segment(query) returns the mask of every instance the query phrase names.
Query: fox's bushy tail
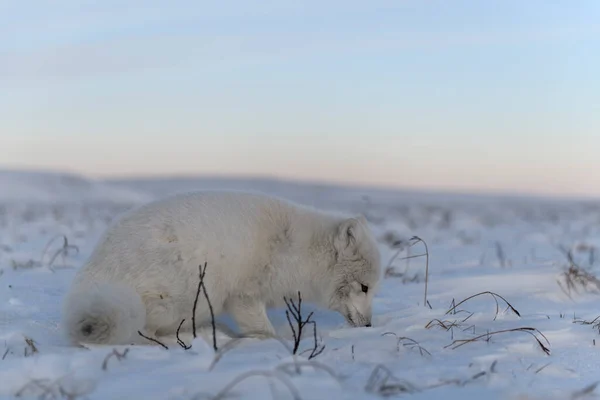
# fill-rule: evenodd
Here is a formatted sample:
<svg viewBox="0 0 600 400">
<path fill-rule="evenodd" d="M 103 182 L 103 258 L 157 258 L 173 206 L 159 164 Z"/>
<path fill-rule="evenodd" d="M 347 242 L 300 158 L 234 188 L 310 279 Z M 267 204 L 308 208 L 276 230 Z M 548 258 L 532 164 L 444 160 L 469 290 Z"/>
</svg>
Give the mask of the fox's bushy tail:
<svg viewBox="0 0 600 400">
<path fill-rule="evenodd" d="M 138 293 L 132 288 L 125 285 L 109 283 L 96 283 L 74 286 L 72 291 L 68 294 L 63 305 L 63 327 L 70 340 L 75 343 L 106 344 L 129 344 L 137 341 L 138 337 L 137 331 L 143 331 L 146 317 L 146 310 Z"/>
</svg>

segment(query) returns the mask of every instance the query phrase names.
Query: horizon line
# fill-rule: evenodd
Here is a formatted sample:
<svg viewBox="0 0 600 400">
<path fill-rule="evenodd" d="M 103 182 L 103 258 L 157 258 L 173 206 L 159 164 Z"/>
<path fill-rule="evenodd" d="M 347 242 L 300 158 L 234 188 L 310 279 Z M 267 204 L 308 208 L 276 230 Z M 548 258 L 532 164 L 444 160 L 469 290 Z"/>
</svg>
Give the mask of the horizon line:
<svg viewBox="0 0 600 400">
<path fill-rule="evenodd" d="M 495 197 L 548 200 L 558 200 L 589 201 L 600 200 L 600 196 L 596 194 L 581 194 L 567 193 L 563 194 L 527 192 L 507 189 L 465 189 L 439 186 L 423 187 L 406 185 L 382 184 L 373 184 L 365 182 L 348 182 L 314 178 L 296 178 L 279 176 L 272 174 L 239 174 L 209 172 L 205 173 L 180 172 L 139 174 L 103 175 L 86 174 L 75 170 L 46 168 L 26 167 L 13 168 L 0 165 L 0 172 L 17 173 L 29 173 L 77 176 L 88 180 L 111 183 L 112 182 L 145 181 L 195 179 L 234 181 L 263 181 L 293 184 L 323 186 L 333 188 L 413 193 L 418 194 L 467 196 L 486 197 Z"/>
</svg>

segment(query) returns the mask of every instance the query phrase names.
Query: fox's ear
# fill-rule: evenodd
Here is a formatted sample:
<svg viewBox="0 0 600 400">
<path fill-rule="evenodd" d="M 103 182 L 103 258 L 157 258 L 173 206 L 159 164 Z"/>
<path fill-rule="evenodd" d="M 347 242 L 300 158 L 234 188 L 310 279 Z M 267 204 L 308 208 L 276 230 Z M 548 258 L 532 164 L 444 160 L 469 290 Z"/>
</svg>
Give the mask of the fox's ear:
<svg viewBox="0 0 600 400">
<path fill-rule="evenodd" d="M 368 225 L 368 222 L 366 218 L 363 214 L 361 214 L 357 216 L 356 219 L 360 222 L 365 225 Z"/>
<path fill-rule="evenodd" d="M 337 234 L 334 243 L 334 245 L 338 253 L 343 255 L 348 256 L 352 255 L 356 253 L 358 237 L 359 233 L 359 227 L 360 222 L 355 218 L 351 218 L 346 220 L 339 224 Z"/>
</svg>

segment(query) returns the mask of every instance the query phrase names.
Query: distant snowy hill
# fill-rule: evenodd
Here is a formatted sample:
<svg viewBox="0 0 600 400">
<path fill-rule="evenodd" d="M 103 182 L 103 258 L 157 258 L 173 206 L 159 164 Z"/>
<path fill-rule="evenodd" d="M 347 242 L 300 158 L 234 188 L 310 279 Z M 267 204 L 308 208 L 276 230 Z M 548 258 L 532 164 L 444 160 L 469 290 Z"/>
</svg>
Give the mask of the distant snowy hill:
<svg viewBox="0 0 600 400">
<path fill-rule="evenodd" d="M 291 181 L 267 178 L 244 178 L 204 176 L 136 178 L 104 180 L 96 180 L 69 173 L 37 171 L 0 170 L 0 203 L 61 203 L 106 202 L 135 205 L 177 193 L 210 189 L 248 190 L 261 192 L 283 197 L 312 206 L 347 205 L 375 201 L 379 204 L 388 206 L 411 203 L 421 204 L 436 203 L 442 200 L 448 205 L 466 205 L 493 207 L 500 203 L 520 203 L 538 204 L 556 201 L 559 199 L 494 194 L 468 194 L 441 192 L 391 189 L 380 189 L 355 186 L 339 186 L 331 184 Z"/>
<path fill-rule="evenodd" d="M 0 203 L 13 203 L 17 202 L 34 203 L 74 202 L 91 201 L 105 201 L 119 203 L 138 203 L 150 200 L 151 196 L 127 187 L 113 185 L 109 183 L 92 180 L 72 174 L 64 173 L 28 171 L 16 171 L 0 170 Z"/>
<path fill-rule="evenodd" d="M 195 176 L 164 177 L 117 179 L 105 181 L 116 187 L 130 189 L 154 198 L 159 198 L 178 193 L 200 190 L 214 190 L 225 189 L 229 190 L 256 191 L 286 198 L 310 206 L 330 208 L 332 207 L 366 205 L 372 202 L 390 207 L 411 204 L 418 204 L 422 205 L 443 203 L 449 206 L 470 207 L 483 207 L 492 209 L 500 204 L 531 205 L 538 207 L 543 204 L 561 202 L 567 199 L 532 196 L 501 194 L 483 194 L 442 192 L 419 190 L 337 185 L 329 183 L 284 180 L 269 178 Z"/>
</svg>

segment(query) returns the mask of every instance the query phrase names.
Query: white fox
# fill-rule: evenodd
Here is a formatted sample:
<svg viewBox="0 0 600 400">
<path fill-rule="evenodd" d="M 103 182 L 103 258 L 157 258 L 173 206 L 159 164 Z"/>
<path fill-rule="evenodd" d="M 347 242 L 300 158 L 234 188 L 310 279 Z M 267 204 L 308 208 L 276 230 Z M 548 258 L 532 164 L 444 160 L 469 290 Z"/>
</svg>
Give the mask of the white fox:
<svg viewBox="0 0 600 400">
<path fill-rule="evenodd" d="M 264 338 L 276 334 L 266 314 L 266 308 L 284 306 L 283 297 L 295 298 L 300 291 L 304 300 L 341 313 L 351 326 L 371 326 L 372 299 L 380 281 L 380 253 L 364 216 L 347 217 L 316 210 L 262 194 L 228 191 L 206 191 L 173 196 L 130 211 L 108 229 L 85 265 L 78 271 L 63 306 L 63 327 L 73 343 L 119 344 L 140 343 L 139 331 L 151 336 L 173 335 L 184 318 L 183 332 L 192 330 L 191 316 L 199 279 L 199 266 L 207 264 L 204 284 L 215 314 L 228 313 L 233 317 L 243 335 Z M 210 320 L 210 311 L 207 303 L 201 296 L 196 311 L 196 324 L 200 326 Z"/>
</svg>

